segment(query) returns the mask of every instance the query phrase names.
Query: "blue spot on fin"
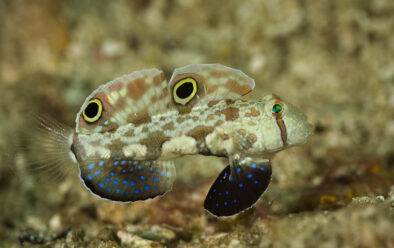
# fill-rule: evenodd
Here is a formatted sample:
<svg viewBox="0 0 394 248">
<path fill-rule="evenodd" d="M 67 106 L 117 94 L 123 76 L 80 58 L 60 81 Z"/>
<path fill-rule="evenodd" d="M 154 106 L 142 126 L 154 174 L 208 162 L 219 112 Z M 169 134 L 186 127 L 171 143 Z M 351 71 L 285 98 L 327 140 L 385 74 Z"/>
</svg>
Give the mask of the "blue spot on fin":
<svg viewBox="0 0 394 248">
<path fill-rule="evenodd" d="M 173 161 L 155 161 L 155 164 L 150 161 L 139 161 L 122 158 L 93 161 L 84 161 L 79 163 L 80 173 L 80 177 L 87 189 L 92 193 L 100 197 L 111 200 L 125 202 L 143 200 L 162 195 L 171 189 L 176 175 L 175 169 Z M 91 163 L 97 164 L 101 163 L 102 166 L 92 168 Z M 114 163 L 117 161 L 131 161 L 127 163 Z"/>
<path fill-rule="evenodd" d="M 204 208 L 214 215 L 219 217 L 224 216 L 232 216 L 253 206 L 265 191 L 269 184 L 271 176 L 271 166 L 269 160 L 265 160 L 260 162 L 252 162 L 257 166 L 232 164 L 233 168 L 229 165 L 221 172 L 211 187 L 204 202 Z M 229 179 L 232 175 L 232 180 Z M 265 168 L 262 170 L 258 168 Z"/>
</svg>

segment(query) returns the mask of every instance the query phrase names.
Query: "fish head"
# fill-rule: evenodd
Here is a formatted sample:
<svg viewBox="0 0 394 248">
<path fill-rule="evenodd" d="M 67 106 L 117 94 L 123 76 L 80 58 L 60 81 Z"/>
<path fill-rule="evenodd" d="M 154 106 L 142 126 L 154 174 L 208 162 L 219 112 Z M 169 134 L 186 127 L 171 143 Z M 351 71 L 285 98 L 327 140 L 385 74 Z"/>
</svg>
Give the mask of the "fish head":
<svg viewBox="0 0 394 248">
<path fill-rule="evenodd" d="M 290 103 L 283 100 L 274 93 L 263 98 L 261 102 L 264 114 L 264 122 L 262 123 L 264 140 L 264 145 L 269 152 L 274 152 L 285 149 L 289 147 L 304 144 L 313 132 L 313 125 L 308 122 L 307 117 L 304 112 Z"/>
</svg>

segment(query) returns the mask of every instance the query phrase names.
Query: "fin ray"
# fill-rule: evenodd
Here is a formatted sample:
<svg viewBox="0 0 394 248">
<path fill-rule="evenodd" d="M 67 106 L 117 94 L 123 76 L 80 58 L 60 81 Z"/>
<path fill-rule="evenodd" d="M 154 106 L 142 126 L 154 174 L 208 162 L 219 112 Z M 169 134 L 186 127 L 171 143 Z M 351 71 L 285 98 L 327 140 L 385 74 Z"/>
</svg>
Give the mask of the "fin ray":
<svg viewBox="0 0 394 248">
<path fill-rule="evenodd" d="M 34 118 L 35 125 L 32 131 L 26 134 L 27 140 L 27 144 L 26 146 L 29 164 L 33 165 L 28 170 L 33 173 L 35 172 L 42 173 L 46 176 L 52 179 L 59 180 L 65 176 L 69 170 L 76 167 L 76 162 L 72 159 L 70 147 L 72 143 L 73 129 L 48 116 L 41 114 L 34 114 L 33 118 Z"/>
</svg>

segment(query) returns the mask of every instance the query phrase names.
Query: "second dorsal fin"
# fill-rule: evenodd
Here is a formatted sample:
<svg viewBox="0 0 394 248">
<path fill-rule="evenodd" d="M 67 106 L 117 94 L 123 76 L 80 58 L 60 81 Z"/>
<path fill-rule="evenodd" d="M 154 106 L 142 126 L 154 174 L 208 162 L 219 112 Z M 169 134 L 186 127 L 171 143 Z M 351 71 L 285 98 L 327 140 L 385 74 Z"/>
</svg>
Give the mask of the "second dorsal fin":
<svg viewBox="0 0 394 248">
<path fill-rule="evenodd" d="M 210 101 L 226 99 L 236 99 L 251 92 L 255 85 L 255 81 L 241 71 L 218 64 L 193 64 L 187 66 L 175 69 L 175 70 L 168 84 L 169 91 L 174 105 L 183 112 L 187 112 L 195 105 L 200 105 L 209 103 Z M 181 88 L 184 84 L 188 84 L 191 86 Z M 189 93 L 193 94 L 188 100 Z M 195 91 L 192 91 L 193 87 L 195 87 Z"/>
</svg>

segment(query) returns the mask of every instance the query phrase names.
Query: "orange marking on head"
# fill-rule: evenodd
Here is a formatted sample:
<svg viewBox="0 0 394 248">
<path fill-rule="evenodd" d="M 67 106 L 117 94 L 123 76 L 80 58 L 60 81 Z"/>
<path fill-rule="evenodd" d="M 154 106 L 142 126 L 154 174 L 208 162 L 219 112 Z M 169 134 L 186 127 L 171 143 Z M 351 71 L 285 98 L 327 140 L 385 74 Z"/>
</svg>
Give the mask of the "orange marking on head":
<svg viewBox="0 0 394 248">
<path fill-rule="evenodd" d="M 254 116 L 259 116 L 260 114 L 261 113 L 254 108 L 252 108 L 251 111 L 251 115 Z"/>
<path fill-rule="evenodd" d="M 251 126 L 255 126 L 256 124 L 254 122 L 250 121 L 247 123 Z"/>
<path fill-rule="evenodd" d="M 246 117 L 250 117 L 252 115 L 249 113 L 245 113 L 244 117 L 245 116 Z"/>
</svg>

